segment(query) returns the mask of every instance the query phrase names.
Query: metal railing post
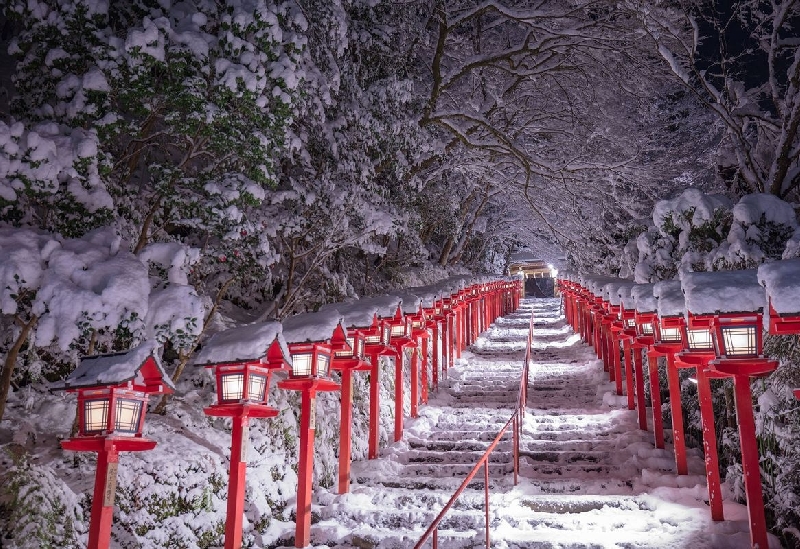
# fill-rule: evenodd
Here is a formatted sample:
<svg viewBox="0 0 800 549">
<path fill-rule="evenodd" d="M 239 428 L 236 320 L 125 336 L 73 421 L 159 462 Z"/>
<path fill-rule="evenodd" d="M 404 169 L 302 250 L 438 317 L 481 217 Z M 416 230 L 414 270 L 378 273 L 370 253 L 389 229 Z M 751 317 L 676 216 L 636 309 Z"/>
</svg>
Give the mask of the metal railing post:
<svg viewBox="0 0 800 549">
<path fill-rule="evenodd" d="M 489 459 L 487 455 L 484 465 L 484 473 L 485 495 L 485 532 L 486 548 L 489 549 L 490 547 L 489 514 L 490 516 L 489 505 Z"/>
</svg>

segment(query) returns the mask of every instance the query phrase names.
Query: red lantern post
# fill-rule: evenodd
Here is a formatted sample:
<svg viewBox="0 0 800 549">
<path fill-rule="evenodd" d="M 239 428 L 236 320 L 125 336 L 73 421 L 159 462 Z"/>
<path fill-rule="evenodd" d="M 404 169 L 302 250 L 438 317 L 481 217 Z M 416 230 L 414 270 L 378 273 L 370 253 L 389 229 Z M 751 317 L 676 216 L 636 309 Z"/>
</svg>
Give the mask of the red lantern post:
<svg viewBox="0 0 800 549">
<path fill-rule="evenodd" d="M 679 280 L 674 281 L 662 281 L 655 284 L 653 292 L 658 302 L 658 317 L 654 322 L 654 340 L 653 349 L 666 357 L 668 383 L 672 421 L 673 444 L 676 461 L 676 468 L 679 475 L 688 475 L 688 468 L 686 452 L 679 371 L 675 358 L 676 354 L 683 349 L 683 343 L 682 336 L 685 323 L 683 313 L 685 309 L 685 301 Z"/>
<path fill-rule="evenodd" d="M 404 411 L 403 406 L 404 394 L 403 365 L 405 361 L 405 348 L 413 349 L 411 364 L 411 377 L 416 379 L 416 345 L 411 339 L 411 319 L 403 314 L 402 304 L 397 307 L 394 315 L 386 320 L 390 328 L 390 343 L 395 352 L 395 417 L 394 442 L 402 440 L 404 424 Z M 412 399 L 412 415 L 416 414 L 416 405 Z"/>
<path fill-rule="evenodd" d="M 316 426 L 316 396 L 318 392 L 339 390 L 341 386 L 330 378 L 330 369 L 332 364 L 334 349 L 329 339 L 340 322 L 339 315 L 330 310 L 326 314 L 322 312 L 297 315 L 283 322 L 283 335 L 288 344 L 291 360 L 289 377 L 278 383 L 278 387 L 289 390 L 295 390 L 301 393 L 300 431 L 295 546 L 299 548 L 308 546 L 310 539 L 311 507 L 314 442 Z M 309 341 L 314 337 L 320 337 L 318 341 Z"/>
<path fill-rule="evenodd" d="M 368 447 L 368 459 L 377 459 L 379 450 L 380 400 L 380 357 L 396 357 L 396 351 L 390 344 L 390 327 L 387 320 L 380 319 L 376 313 L 371 327 L 365 331 L 365 354 L 369 359 L 371 365 L 370 376 L 369 432 Z"/>
<path fill-rule="evenodd" d="M 716 359 L 709 362 L 709 368 L 719 374 L 733 377 L 736 407 L 742 458 L 742 466 L 750 527 L 752 547 L 769 547 L 766 527 L 754 414 L 750 384 L 750 378 L 768 375 L 777 367 L 777 362 L 763 356 L 763 333 L 762 312 L 766 301 L 763 290 L 759 285 L 755 270 L 702 273 L 689 273 L 683 277 L 683 285 L 688 309 L 703 314 L 714 314 L 711 329 L 714 343 Z"/>
<path fill-rule="evenodd" d="M 148 342 L 128 352 L 85 357 L 65 381 L 51 385 L 51 390 L 76 392 L 78 396 L 78 436 L 61 442 L 63 450 L 96 452 L 98 456 L 91 510 L 88 547 L 102 549 L 109 548 L 115 496 L 119 452 L 151 450 L 157 443 L 142 436 L 148 398 L 150 394 L 165 394 L 173 392 L 174 387 L 153 350 L 152 342 Z"/>
<path fill-rule="evenodd" d="M 689 312 L 688 317 L 682 329 L 682 352 L 676 355 L 676 364 L 677 368 L 692 367 L 696 369 L 695 378 L 697 383 L 698 397 L 700 407 L 707 485 L 712 520 L 717 521 L 724 520 L 724 515 L 719 470 L 714 410 L 710 382 L 710 378 L 720 377 L 708 369 L 709 363 L 716 358 L 710 328 L 714 315 L 697 316 Z"/>
<path fill-rule="evenodd" d="M 653 418 L 654 444 L 656 448 L 664 449 L 663 420 L 661 410 L 661 404 L 659 380 L 659 375 L 657 365 L 657 352 L 649 352 L 650 347 L 654 342 L 654 324 L 657 320 L 656 316 L 657 302 L 653 294 L 653 284 L 639 284 L 632 288 L 631 293 L 636 308 L 635 319 L 637 336 L 635 347 L 640 347 L 643 352 L 647 351 L 648 361 L 648 370 L 650 381 L 651 403 Z M 641 384 L 642 394 L 644 390 L 643 377 L 643 365 L 637 369 L 637 392 Z M 634 363 L 636 366 L 636 359 L 641 357 L 634 356 Z M 638 371 L 642 370 L 641 376 Z"/>
<path fill-rule="evenodd" d="M 276 322 L 254 324 L 216 334 L 204 345 L 195 362 L 199 366 L 211 369 L 215 375 L 217 403 L 204 409 L 205 415 L 232 418 L 232 434 L 224 549 L 240 549 L 242 544 L 246 470 L 248 438 L 249 418 L 268 418 L 276 416 L 279 411 L 267 405 L 268 394 L 272 370 L 286 368 L 288 357 L 288 350 L 280 335 L 282 326 Z"/>
</svg>

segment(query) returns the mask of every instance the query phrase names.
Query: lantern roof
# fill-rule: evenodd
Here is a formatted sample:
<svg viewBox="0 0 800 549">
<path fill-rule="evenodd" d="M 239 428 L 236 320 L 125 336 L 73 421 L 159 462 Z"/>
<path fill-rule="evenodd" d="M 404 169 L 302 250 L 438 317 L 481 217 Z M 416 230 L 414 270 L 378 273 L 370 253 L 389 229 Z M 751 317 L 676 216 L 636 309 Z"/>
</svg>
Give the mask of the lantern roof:
<svg viewBox="0 0 800 549">
<path fill-rule="evenodd" d="M 289 317 L 283 321 L 283 327 L 282 334 L 285 341 L 289 344 L 312 342 L 324 342 L 330 339 L 338 325 L 342 324 L 342 314 L 333 308 L 316 312 L 302 313 Z"/>
<path fill-rule="evenodd" d="M 407 291 L 410 294 L 401 294 L 405 306 L 407 296 L 410 295 L 417 299 L 421 302 L 421 307 L 430 309 L 434 307 L 436 301 L 444 297 L 449 297 L 453 293 L 444 291 L 436 285 L 428 285 L 430 286 L 408 288 Z"/>
<path fill-rule="evenodd" d="M 631 310 L 635 310 L 635 302 L 631 294 L 633 289 L 637 284 L 633 282 L 629 282 L 631 283 L 619 284 L 617 287 L 617 296 L 620 304 L 626 309 Z"/>
<path fill-rule="evenodd" d="M 596 296 L 606 298 L 603 294 L 603 289 L 606 284 L 619 282 L 619 278 L 600 275 L 585 275 L 583 278 L 585 286 Z"/>
<path fill-rule="evenodd" d="M 620 306 L 622 301 L 621 296 L 622 291 L 630 292 L 629 288 L 635 284 L 632 281 L 624 279 L 617 279 L 616 281 L 607 283 L 603 287 L 603 298 L 608 301 L 612 306 Z"/>
<path fill-rule="evenodd" d="M 165 371 L 155 351 L 157 346 L 154 341 L 148 341 L 128 351 L 108 354 L 87 356 L 82 358 L 79 365 L 64 381 L 51 384 L 50 390 L 56 391 L 105 386 L 114 386 L 126 384 L 131 381 L 134 390 L 152 393 L 161 393 L 172 392 L 175 388 L 169 376 Z"/>
<path fill-rule="evenodd" d="M 402 299 L 401 308 L 404 315 L 410 315 L 417 314 L 424 305 L 425 300 L 421 297 L 412 293 L 404 292 L 397 295 Z M 432 300 L 430 306 L 434 305 Z"/>
<path fill-rule="evenodd" d="M 766 294 L 770 299 L 771 304 L 775 312 L 780 315 L 792 315 L 800 313 L 800 258 L 796 258 L 762 264 L 757 271 L 758 280 L 766 289 Z"/>
<path fill-rule="evenodd" d="M 561 280 L 570 281 L 574 281 L 576 274 L 574 271 L 570 270 L 560 270 L 559 269 L 557 278 Z"/>
<path fill-rule="evenodd" d="M 655 283 L 653 287 L 653 294 L 657 301 L 657 312 L 660 317 L 665 317 L 684 316 L 686 308 L 686 300 L 682 290 L 681 280 L 667 280 Z"/>
<path fill-rule="evenodd" d="M 637 284 L 631 288 L 631 297 L 633 300 L 633 308 L 640 313 L 655 312 L 657 309 L 657 300 L 653 294 L 654 284 Z"/>
<path fill-rule="evenodd" d="M 276 344 L 285 362 L 290 363 L 288 348 L 282 334 L 282 324 L 276 321 L 268 321 L 249 324 L 229 329 L 215 334 L 204 344 L 194 361 L 194 365 L 201 366 L 216 364 L 253 362 L 266 358 L 271 347 Z"/>
<path fill-rule="evenodd" d="M 681 277 L 682 288 L 686 301 L 686 308 L 695 315 L 725 313 L 760 312 L 764 310 L 766 302 L 764 289 L 758 282 L 757 272 L 754 268 L 749 270 L 685 273 Z"/>
<path fill-rule="evenodd" d="M 319 313 L 327 313 L 330 311 L 336 311 L 339 315 L 345 327 L 352 328 L 368 328 L 372 326 L 376 316 L 385 318 L 393 316 L 396 312 L 398 307 L 402 301 L 400 297 L 395 295 L 383 295 L 379 296 L 369 297 L 347 302 L 327 304 L 320 308 Z"/>
</svg>

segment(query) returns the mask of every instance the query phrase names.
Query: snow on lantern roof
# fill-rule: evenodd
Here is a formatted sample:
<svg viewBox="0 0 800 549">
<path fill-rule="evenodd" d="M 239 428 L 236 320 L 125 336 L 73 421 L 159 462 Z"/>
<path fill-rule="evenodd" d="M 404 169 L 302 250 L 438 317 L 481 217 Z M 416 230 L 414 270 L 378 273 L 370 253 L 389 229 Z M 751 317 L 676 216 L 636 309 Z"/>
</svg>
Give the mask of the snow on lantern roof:
<svg viewBox="0 0 800 549">
<path fill-rule="evenodd" d="M 327 310 L 315 312 L 303 313 L 292 316 L 283 321 L 283 336 L 288 344 L 311 342 L 321 342 L 329 340 L 333 334 L 337 326 L 342 323 L 342 314 L 337 310 L 332 308 Z"/>
<path fill-rule="evenodd" d="M 780 315 L 795 315 L 800 313 L 800 258 L 796 258 L 762 264 L 757 271 L 758 280 L 766 289 L 766 294 L 770 299 L 771 304 L 775 312 Z"/>
<path fill-rule="evenodd" d="M 621 279 L 617 281 L 609 283 L 604 286 L 603 293 L 604 299 L 608 300 L 611 305 L 616 306 L 620 306 L 622 303 L 622 297 L 623 293 L 627 293 L 629 296 L 630 287 L 634 285 L 632 281 Z"/>
<path fill-rule="evenodd" d="M 423 305 L 423 299 L 415 294 L 405 292 L 398 294 L 402 301 L 402 311 L 404 315 L 417 314 Z"/>
<path fill-rule="evenodd" d="M 665 317 L 684 316 L 686 307 L 686 300 L 682 290 L 681 280 L 667 280 L 655 283 L 653 287 L 653 294 L 657 301 L 657 312 L 660 317 Z"/>
<path fill-rule="evenodd" d="M 413 295 L 418 296 L 421 301 L 422 307 L 429 309 L 434 307 L 437 300 L 451 295 L 450 293 L 446 293 L 436 285 L 428 285 L 430 286 L 408 288 L 408 291 L 412 293 Z"/>
<path fill-rule="evenodd" d="M 132 382 L 134 390 L 156 393 L 165 392 L 172 392 L 175 388 L 169 376 L 165 371 L 155 351 L 156 343 L 152 341 L 147 341 L 129 351 L 83 357 L 78 366 L 64 381 L 51 384 L 49 389 L 55 391 L 104 386 L 115 386 Z"/>
<path fill-rule="evenodd" d="M 633 301 L 634 308 L 640 313 L 646 313 L 655 312 L 657 309 L 657 301 L 653 294 L 654 284 L 636 284 L 631 290 L 631 297 Z"/>
<path fill-rule="evenodd" d="M 577 280 L 577 272 L 570 270 L 563 271 L 558 271 L 558 278 L 564 280 L 572 282 Z"/>
<path fill-rule="evenodd" d="M 257 361 L 265 358 L 270 347 L 277 340 L 285 361 L 289 364 L 289 351 L 282 334 L 282 327 L 281 323 L 274 321 L 249 324 L 229 329 L 215 334 L 204 344 L 194 361 L 194 365 L 201 366 L 214 364 L 239 363 Z"/>
<path fill-rule="evenodd" d="M 704 314 L 753 312 L 762 312 L 766 302 L 764 289 L 759 285 L 756 269 L 747 270 L 686 273 L 682 275 L 681 281 L 688 311 L 695 315 Z"/>
<path fill-rule="evenodd" d="M 342 318 L 343 325 L 347 328 L 370 328 L 378 314 L 379 308 L 371 299 L 362 299 L 356 301 L 341 303 L 326 304 L 320 308 L 319 312 L 325 312 L 331 310 L 338 311 Z"/>
<path fill-rule="evenodd" d="M 623 285 L 618 286 L 618 296 L 620 300 L 620 304 L 626 309 L 630 310 L 635 309 L 635 301 L 632 295 L 633 289 L 639 284 L 633 283 Z"/>
<path fill-rule="evenodd" d="M 619 278 L 600 275 L 590 275 L 585 277 L 586 284 L 585 285 L 595 296 L 607 298 L 603 292 L 605 285 L 610 283 L 619 282 Z"/>
</svg>

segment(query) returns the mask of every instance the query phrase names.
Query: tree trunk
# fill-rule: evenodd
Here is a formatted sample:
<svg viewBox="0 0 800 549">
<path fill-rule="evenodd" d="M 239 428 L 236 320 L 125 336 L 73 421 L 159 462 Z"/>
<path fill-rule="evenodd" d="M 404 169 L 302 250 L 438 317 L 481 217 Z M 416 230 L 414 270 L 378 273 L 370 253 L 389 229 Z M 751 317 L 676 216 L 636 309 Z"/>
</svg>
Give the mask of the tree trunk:
<svg viewBox="0 0 800 549">
<path fill-rule="evenodd" d="M 17 319 L 21 325 L 22 329 L 16 340 L 7 355 L 4 364 L 2 374 L 0 377 L 0 422 L 3 418 L 5 410 L 13 373 L 20 350 L 27 339 L 33 327 L 39 318 L 33 314 L 27 323 Z"/>
<path fill-rule="evenodd" d="M 447 266 L 450 252 L 454 244 L 454 239 L 451 237 L 446 240 L 445 246 L 444 246 L 440 255 L 438 262 L 441 267 Z"/>
</svg>

